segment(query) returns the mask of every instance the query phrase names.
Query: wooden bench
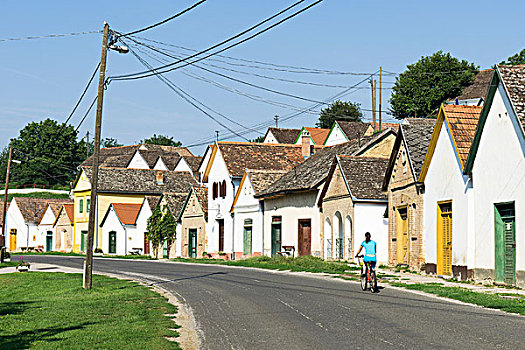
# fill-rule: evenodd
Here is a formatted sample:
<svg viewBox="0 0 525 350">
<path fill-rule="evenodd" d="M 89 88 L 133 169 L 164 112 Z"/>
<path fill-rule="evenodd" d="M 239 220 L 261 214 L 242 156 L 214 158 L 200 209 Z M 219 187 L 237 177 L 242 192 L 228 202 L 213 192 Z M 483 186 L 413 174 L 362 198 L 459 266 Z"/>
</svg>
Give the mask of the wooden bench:
<svg viewBox="0 0 525 350">
<path fill-rule="evenodd" d="M 283 256 L 289 256 L 294 257 L 295 253 L 295 246 L 282 246 L 281 249 L 283 249 L 279 252 L 276 253 L 280 255 Z"/>
<path fill-rule="evenodd" d="M 140 255 L 142 254 L 142 250 L 144 249 L 140 248 L 132 248 L 131 252 L 130 250 L 129 253 L 131 255 Z"/>
</svg>

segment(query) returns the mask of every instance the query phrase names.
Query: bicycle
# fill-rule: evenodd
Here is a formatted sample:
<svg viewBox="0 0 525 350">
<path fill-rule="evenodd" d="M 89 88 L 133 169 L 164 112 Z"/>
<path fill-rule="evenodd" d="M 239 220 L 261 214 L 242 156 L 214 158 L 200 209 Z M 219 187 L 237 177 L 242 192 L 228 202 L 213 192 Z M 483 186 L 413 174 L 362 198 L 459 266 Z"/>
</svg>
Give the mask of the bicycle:
<svg viewBox="0 0 525 350">
<path fill-rule="evenodd" d="M 371 267 L 369 262 L 362 262 L 361 259 L 365 257 L 362 255 L 357 256 L 359 264 L 361 267 L 361 279 L 360 277 L 362 291 L 366 291 L 369 285 L 370 287 L 370 291 L 373 293 L 378 291 L 376 274 L 375 269 Z"/>
</svg>

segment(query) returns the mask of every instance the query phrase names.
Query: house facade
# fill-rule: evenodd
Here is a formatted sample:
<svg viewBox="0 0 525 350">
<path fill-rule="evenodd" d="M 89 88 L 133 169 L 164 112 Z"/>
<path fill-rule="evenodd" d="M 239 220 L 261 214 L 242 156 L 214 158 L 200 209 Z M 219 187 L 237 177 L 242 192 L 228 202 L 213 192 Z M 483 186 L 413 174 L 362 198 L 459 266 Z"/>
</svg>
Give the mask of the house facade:
<svg viewBox="0 0 525 350">
<path fill-rule="evenodd" d="M 202 258 L 207 251 L 207 231 L 208 207 L 207 203 L 208 199 L 208 189 L 205 187 L 192 187 L 186 198 L 177 221 L 180 222 L 181 257 L 194 258 Z"/>
<path fill-rule="evenodd" d="M 297 137 L 300 133 L 301 129 L 295 129 L 277 128 L 269 127 L 263 139 L 263 143 L 272 143 L 291 144 L 295 143 Z"/>
<path fill-rule="evenodd" d="M 56 218 L 53 224 L 54 232 L 54 250 L 62 252 L 71 252 L 73 247 L 73 240 L 74 218 L 74 203 L 68 204 L 63 204 L 60 208 Z"/>
</svg>

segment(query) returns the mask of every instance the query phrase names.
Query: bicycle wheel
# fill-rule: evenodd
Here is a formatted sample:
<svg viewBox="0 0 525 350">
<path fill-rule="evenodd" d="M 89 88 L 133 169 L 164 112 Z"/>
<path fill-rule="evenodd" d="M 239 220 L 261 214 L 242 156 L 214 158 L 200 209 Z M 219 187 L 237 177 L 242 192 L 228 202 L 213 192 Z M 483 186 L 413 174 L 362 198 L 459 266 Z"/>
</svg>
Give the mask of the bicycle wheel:
<svg viewBox="0 0 525 350">
<path fill-rule="evenodd" d="M 377 280 L 375 271 L 371 271 L 370 275 L 371 279 L 370 284 L 371 284 L 370 288 L 372 293 L 374 293 L 378 291 L 377 286 Z"/>
<path fill-rule="evenodd" d="M 368 284 L 366 272 L 364 274 L 362 271 L 361 276 L 361 287 L 364 292 L 367 288 L 367 282 Z"/>
</svg>

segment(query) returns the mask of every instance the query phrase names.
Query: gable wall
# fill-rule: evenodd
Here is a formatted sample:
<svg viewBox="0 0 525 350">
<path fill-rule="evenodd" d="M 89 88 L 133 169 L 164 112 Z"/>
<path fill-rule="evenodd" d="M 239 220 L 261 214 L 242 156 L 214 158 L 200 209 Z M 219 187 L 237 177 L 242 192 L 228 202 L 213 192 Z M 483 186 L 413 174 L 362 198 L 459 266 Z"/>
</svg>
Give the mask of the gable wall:
<svg viewBox="0 0 525 350">
<path fill-rule="evenodd" d="M 348 141 L 346 135 L 345 135 L 337 124 L 335 124 L 328 137 L 325 142 L 325 146 L 330 146 L 342 143 L 344 143 Z"/>
<path fill-rule="evenodd" d="M 73 226 L 68 217 L 64 209 L 61 209 L 60 213 L 55 226 L 54 243 L 54 250 L 59 251 L 68 252 L 72 252 L 72 240 Z"/>
<path fill-rule="evenodd" d="M 371 147 L 361 154 L 363 156 L 373 157 L 388 158 L 390 157 L 396 137 L 395 135 L 389 135 L 379 142 Z"/>
<path fill-rule="evenodd" d="M 159 157 L 153 168 L 153 169 L 158 170 L 169 170 L 168 168 L 162 159 L 162 157 Z"/>
<path fill-rule="evenodd" d="M 149 169 L 149 166 L 143 157 L 141 156 L 139 151 L 136 151 L 133 157 L 128 166 L 128 168 L 145 169 Z"/>
<path fill-rule="evenodd" d="M 184 158 L 181 158 L 174 170 L 175 171 L 185 171 L 191 173 L 189 174 L 193 174 L 191 169 L 187 163 Z"/>
<path fill-rule="evenodd" d="M 130 249 L 125 229 L 119 220 L 113 208 L 111 206 L 110 212 L 107 217 L 102 228 L 99 230 L 102 232 L 101 237 L 101 241 L 98 247 L 101 248 L 104 254 L 109 254 L 109 233 L 112 231 L 116 232 L 116 255 L 126 255 L 126 252 Z"/>
<path fill-rule="evenodd" d="M 249 179 L 247 176 L 240 190 L 239 196 L 234 209 L 234 230 L 235 240 L 234 238 L 235 251 L 238 257 L 248 257 L 243 254 L 244 246 L 244 226 L 245 220 L 250 219 L 252 220 L 252 255 L 262 255 L 263 238 L 262 225 L 263 218 L 259 200 L 254 198 L 255 192 Z"/>
<path fill-rule="evenodd" d="M 205 220 L 204 215 L 194 191 L 192 194 L 181 216 L 181 234 L 180 238 L 181 242 L 181 257 L 189 257 L 188 249 L 189 243 L 189 229 L 197 229 L 197 257 L 200 258 L 203 256 L 203 252 L 208 252 L 207 243 L 207 224 Z"/>
<path fill-rule="evenodd" d="M 266 136 L 264 140 L 263 139 L 263 143 L 279 143 L 271 131 L 269 131 Z"/>
</svg>

